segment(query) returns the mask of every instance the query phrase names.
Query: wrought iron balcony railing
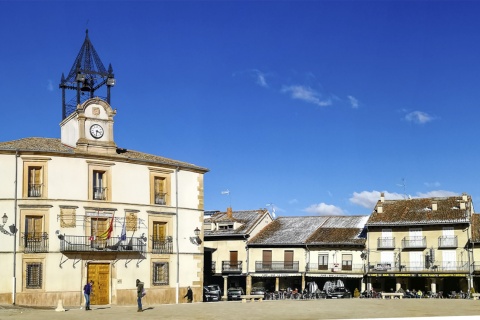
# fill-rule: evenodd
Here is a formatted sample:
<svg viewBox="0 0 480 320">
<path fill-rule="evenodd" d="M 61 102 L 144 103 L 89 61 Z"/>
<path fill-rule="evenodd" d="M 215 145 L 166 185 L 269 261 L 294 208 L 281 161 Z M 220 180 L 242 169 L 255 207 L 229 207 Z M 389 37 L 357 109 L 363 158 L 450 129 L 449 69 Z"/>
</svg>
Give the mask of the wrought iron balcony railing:
<svg viewBox="0 0 480 320">
<path fill-rule="evenodd" d="M 222 261 L 222 273 L 241 273 L 242 271 L 242 261 Z"/>
<path fill-rule="evenodd" d="M 38 233 L 34 232 L 35 233 L 21 233 L 21 240 L 22 238 L 21 244 L 23 247 L 25 253 L 41 253 L 48 252 L 49 238 L 48 233 L 42 232 Z"/>
<path fill-rule="evenodd" d="M 381 262 L 370 262 L 369 272 L 431 272 L 468 272 L 468 263 L 463 262 L 449 261 L 436 261 L 433 263 L 415 262 L 409 263 L 405 263 L 401 262 L 400 264 Z"/>
<path fill-rule="evenodd" d="M 102 187 L 93 187 L 93 199 L 96 200 L 106 200 L 106 189 L 108 188 Z"/>
<path fill-rule="evenodd" d="M 298 272 L 299 270 L 299 262 L 297 261 L 274 261 L 268 262 L 260 261 L 256 261 L 255 264 L 255 271 L 258 272 Z"/>
<path fill-rule="evenodd" d="M 103 240 L 97 237 L 97 238 L 85 236 L 60 235 L 61 244 L 60 249 L 63 252 L 92 252 L 101 251 L 124 252 L 138 252 L 142 253 L 146 251 L 146 243 L 140 238 L 126 238 L 128 239 L 123 241 L 118 237 L 113 237 L 107 240 Z"/>
<path fill-rule="evenodd" d="M 414 237 L 406 237 L 402 239 L 402 247 L 405 249 L 411 249 L 426 248 L 427 246 L 426 237 L 424 236 L 418 236 Z"/>
<path fill-rule="evenodd" d="M 380 249 L 395 249 L 395 238 L 385 237 L 379 237 L 377 240 L 377 248 Z"/>
<path fill-rule="evenodd" d="M 28 187 L 28 196 L 31 197 L 41 197 L 42 195 L 42 184 L 29 184 Z"/>
<path fill-rule="evenodd" d="M 166 205 L 166 193 L 157 193 L 156 191 L 155 196 L 155 204 L 162 205 Z"/>
<path fill-rule="evenodd" d="M 364 268 L 364 264 L 352 264 L 344 263 L 346 264 L 336 263 L 323 264 L 313 263 L 307 263 L 306 269 L 308 269 L 306 271 L 311 273 L 320 272 L 346 272 L 350 273 L 363 272 Z"/>
<path fill-rule="evenodd" d="M 163 238 L 159 238 L 155 237 L 155 239 L 152 235 L 151 239 L 152 245 L 152 253 L 157 254 L 169 254 L 173 253 L 173 237 L 169 236 Z"/>
<path fill-rule="evenodd" d="M 438 247 L 441 248 L 456 248 L 458 247 L 458 243 L 457 236 L 440 236 L 438 239 Z"/>
</svg>

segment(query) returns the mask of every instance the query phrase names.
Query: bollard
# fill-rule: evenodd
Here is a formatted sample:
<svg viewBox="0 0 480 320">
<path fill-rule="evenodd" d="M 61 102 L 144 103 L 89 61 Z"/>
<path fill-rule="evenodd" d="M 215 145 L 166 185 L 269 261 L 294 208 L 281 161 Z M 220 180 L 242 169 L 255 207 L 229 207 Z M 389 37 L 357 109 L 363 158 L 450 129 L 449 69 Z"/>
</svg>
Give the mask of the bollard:
<svg viewBox="0 0 480 320">
<path fill-rule="evenodd" d="M 63 302 L 60 298 L 60 300 L 58 300 L 57 308 L 54 310 L 58 312 L 62 312 L 66 311 L 63 306 Z"/>
</svg>

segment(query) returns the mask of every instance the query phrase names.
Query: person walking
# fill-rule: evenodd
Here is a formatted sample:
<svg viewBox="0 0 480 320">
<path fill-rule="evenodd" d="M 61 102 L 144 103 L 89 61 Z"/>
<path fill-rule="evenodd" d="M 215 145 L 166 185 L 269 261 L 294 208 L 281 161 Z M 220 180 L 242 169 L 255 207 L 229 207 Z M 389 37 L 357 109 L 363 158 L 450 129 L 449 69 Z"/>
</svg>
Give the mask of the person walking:
<svg viewBox="0 0 480 320">
<path fill-rule="evenodd" d="M 193 293 L 191 287 L 189 286 L 187 290 L 187 292 L 185 296 L 184 295 L 184 299 L 185 297 L 187 298 L 187 302 L 190 303 L 192 303 L 193 299 Z"/>
<path fill-rule="evenodd" d="M 90 305 L 90 295 L 92 291 L 93 281 L 94 280 L 90 280 L 90 281 L 86 283 L 83 289 L 84 293 L 84 295 L 86 302 L 85 309 L 86 311 L 91 310 Z"/>
<path fill-rule="evenodd" d="M 137 300 L 138 308 L 137 312 L 141 312 L 143 311 L 142 306 L 142 300 L 144 288 L 144 283 L 138 279 L 136 280 L 137 296 Z"/>
</svg>

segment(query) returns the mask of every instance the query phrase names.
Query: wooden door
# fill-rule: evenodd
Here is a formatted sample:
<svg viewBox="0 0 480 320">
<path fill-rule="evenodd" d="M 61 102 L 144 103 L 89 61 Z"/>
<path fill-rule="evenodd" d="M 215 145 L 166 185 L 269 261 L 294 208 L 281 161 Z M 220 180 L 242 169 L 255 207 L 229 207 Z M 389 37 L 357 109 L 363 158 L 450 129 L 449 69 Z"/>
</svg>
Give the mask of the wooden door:
<svg viewBox="0 0 480 320">
<path fill-rule="evenodd" d="M 238 251 L 230 251 L 230 270 L 237 270 L 239 269 L 238 260 Z"/>
<path fill-rule="evenodd" d="M 88 264 L 87 277 L 88 281 L 93 280 L 92 292 L 90 297 L 92 305 L 104 305 L 109 304 L 109 300 L 110 292 L 109 294 L 110 274 L 110 264 L 92 264 Z"/>
<path fill-rule="evenodd" d="M 262 269 L 265 270 L 271 270 L 272 268 L 272 251 L 270 250 L 263 250 L 262 253 Z"/>
<path fill-rule="evenodd" d="M 284 253 L 284 268 L 287 269 L 293 269 L 293 262 L 294 254 L 293 250 L 285 250 Z"/>
</svg>

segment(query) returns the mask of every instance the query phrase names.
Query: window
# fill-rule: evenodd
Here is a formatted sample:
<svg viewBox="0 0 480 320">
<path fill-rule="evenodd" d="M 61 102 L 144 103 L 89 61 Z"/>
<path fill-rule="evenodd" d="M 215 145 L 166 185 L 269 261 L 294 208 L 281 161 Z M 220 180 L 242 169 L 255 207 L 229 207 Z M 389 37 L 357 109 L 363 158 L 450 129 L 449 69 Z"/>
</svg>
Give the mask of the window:
<svg viewBox="0 0 480 320">
<path fill-rule="evenodd" d="M 323 253 L 318 255 L 318 270 L 327 270 L 328 268 L 328 254 L 323 254 Z"/>
<path fill-rule="evenodd" d="M 163 177 L 154 177 L 154 203 L 160 205 L 166 205 L 166 188 L 165 183 L 166 179 Z"/>
<path fill-rule="evenodd" d="M 106 163 L 90 162 L 89 160 L 89 199 L 94 200 L 107 201 L 111 200 L 112 185 L 111 182 L 111 172 L 110 168 L 113 164 Z"/>
<path fill-rule="evenodd" d="M 150 200 L 151 204 L 162 205 L 170 205 L 170 176 L 173 171 L 164 169 L 156 168 L 150 168 Z"/>
<path fill-rule="evenodd" d="M 29 289 L 41 289 L 42 287 L 42 263 L 26 263 L 26 288 Z"/>
<path fill-rule="evenodd" d="M 94 170 L 93 173 L 93 200 L 106 200 L 106 172 L 104 171 L 100 171 Z"/>
<path fill-rule="evenodd" d="M 222 224 L 224 225 L 219 225 L 218 228 L 218 230 L 232 230 L 234 229 L 234 225 L 232 224 Z"/>
<path fill-rule="evenodd" d="M 352 270 L 352 261 L 353 257 L 352 254 L 342 254 L 342 270 Z"/>
<path fill-rule="evenodd" d="M 272 267 L 272 251 L 270 250 L 263 250 L 262 253 L 262 265 L 263 269 L 271 269 Z"/>
<path fill-rule="evenodd" d="M 41 158 L 36 158 L 26 157 L 23 158 L 24 162 L 23 175 L 23 196 L 25 197 L 34 198 L 47 197 L 47 161 L 51 159 Z"/>
<path fill-rule="evenodd" d="M 284 268 L 287 269 L 293 269 L 293 265 L 294 265 L 293 261 L 294 255 L 294 251 L 292 250 L 285 250 L 284 253 Z"/>
<path fill-rule="evenodd" d="M 168 262 L 154 262 L 153 265 L 153 277 L 152 281 L 153 285 L 168 285 L 169 283 L 169 266 Z"/>
</svg>

